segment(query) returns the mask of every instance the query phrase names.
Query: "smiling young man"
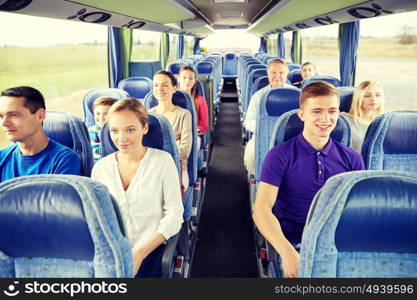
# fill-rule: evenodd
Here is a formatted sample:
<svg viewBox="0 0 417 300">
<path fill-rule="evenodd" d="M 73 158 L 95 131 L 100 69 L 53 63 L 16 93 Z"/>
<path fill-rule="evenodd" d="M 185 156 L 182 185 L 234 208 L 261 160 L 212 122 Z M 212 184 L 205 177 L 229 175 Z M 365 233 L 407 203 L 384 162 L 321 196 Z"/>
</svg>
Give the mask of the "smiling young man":
<svg viewBox="0 0 417 300">
<path fill-rule="evenodd" d="M 0 123 L 8 140 L 15 143 L 0 151 L 0 182 L 16 177 L 25 175 L 46 174 L 70 174 L 79 175 L 81 163 L 79 158 L 75 152 L 68 148 L 48 138 L 43 131 L 43 122 L 45 119 L 45 103 L 42 94 L 37 90 L 30 87 L 23 86 L 8 89 L 1 92 L 0 101 Z"/>
<path fill-rule="evenodd" d="M 263 164 L 257 196 L 253 214 L 253 218 L 259 230 L 280 255 L 282 272 L 285 277 L 296 277 L 299 265 L 299 255 L 298 251 L 308 211 L 315 194 L 324 184 L 328 178 L 334 175 L 345 172 L 364 169 L 364 164 L 361 156 L 352 149 L 341 144 L 331 139 L 330 134 L 335 127 L 339 116 L 339 108 L 340 100 L 339 95 L 335 87 L 323 81 L 318 81 L 310 84 L 303 89 L 300 96 L 300 108 L 297 114 L 304 123 L 304 127 L 301 134 L 271 149 L 265 159 Z"/>
</svg>

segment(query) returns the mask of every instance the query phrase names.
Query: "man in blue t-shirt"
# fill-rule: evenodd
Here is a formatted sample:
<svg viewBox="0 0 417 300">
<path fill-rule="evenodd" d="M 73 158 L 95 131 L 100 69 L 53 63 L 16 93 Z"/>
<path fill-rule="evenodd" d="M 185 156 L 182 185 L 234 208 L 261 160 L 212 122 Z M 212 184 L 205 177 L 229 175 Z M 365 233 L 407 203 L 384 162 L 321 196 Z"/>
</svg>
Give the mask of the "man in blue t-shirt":
<svg viewBox="0 0 417 300">
<path fill-rule="evenodd" d="M 79 157 L 74 151 L 48 138 L 43 131 L 43 122 L 45 119 L 45 103 L 42 94 L 34 88 L 22 86 L 8 89 L 1 92 L 0 101 L 0 123 L 8 140 L 15 143 L 1 150 L 0 151 L 0 182 L 16 177 L 25 175 L 44 174 L 70 174 L 79 175 L 81 164 Z"/>
<path fill-rule="evenodd" d="M 308 211 L 315 194 L 324 184 L 329 177 L 340 173 L 365 169 L 361 156 L 352 149 L 341 144 L 331 139 L 330 134 L 335 127 L 339 116 L 339 109 L 340 99 L 336 88 L 326 82 L 318 81 L 310 84 L 303 89 L 300 96 L 300 108 L 297 114 L 304 123 L 304 127 L 301 134 L 271 149 L 264 160 L 253 215 L 255 223 L 262 234 L 275 249 L 281 257 L 281 267 L 285 277 L 296 277 L 299 265 L 299 254 L 296 250 L 299 246 Z"/>
</svg>

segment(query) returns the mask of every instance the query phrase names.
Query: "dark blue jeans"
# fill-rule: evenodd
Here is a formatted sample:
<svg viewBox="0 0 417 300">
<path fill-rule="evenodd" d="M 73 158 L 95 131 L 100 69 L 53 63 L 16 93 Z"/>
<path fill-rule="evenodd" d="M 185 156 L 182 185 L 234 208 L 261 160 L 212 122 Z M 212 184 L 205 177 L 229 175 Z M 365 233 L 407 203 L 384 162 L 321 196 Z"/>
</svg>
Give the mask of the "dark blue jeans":
<svg viewBox="0 0 417 300">
<path fill-rule="evenodd" d="M 135 278 L 147 278 L 151 277 L 156 278 L 160 278 L 161 276 L 161 267 L 163 254 L 165 249 L 165 245 L 163 244 L 158 247 L 145 258 L 142 263 L 137 274 L 136 273 Z"/>
</svg>

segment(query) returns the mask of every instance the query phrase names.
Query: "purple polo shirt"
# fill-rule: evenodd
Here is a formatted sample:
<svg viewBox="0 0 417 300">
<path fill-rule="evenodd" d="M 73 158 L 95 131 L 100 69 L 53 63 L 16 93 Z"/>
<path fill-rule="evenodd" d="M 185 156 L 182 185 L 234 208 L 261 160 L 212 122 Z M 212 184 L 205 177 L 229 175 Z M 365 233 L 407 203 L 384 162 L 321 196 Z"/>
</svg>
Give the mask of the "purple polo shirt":
<svg viewBox="0 0 417 300">
<path fill-rule="evenodd" d="M 263 163 L 260 181 L 279 187 L 279 191 L 273 209 L 273 213 L 278 219 L 284 234 L 289 241 L 294 244 L 300 243 L 308 211 L 312 201 L 316 193 L 324 184 L 328 178 L 334 175 L 345 172 L 365 169 L 363 160 L 359 154 L 352 149 L 330 139 L 325 148 L 319 151 L 313 148 L 301 134 L 283 143 L 276 146 L 269 151 Z"/>
</svg>

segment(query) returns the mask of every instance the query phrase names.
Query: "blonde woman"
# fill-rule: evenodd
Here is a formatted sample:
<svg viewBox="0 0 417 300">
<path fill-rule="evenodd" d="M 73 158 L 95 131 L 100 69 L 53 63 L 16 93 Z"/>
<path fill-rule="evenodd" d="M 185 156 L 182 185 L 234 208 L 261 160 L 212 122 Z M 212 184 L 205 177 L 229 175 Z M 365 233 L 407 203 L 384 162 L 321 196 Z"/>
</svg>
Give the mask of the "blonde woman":
<svg viewBox="0 0 417 300">
<path fill-rule="evenodd" d="M 161 277 L 161 262 L 164 250 L 164 242 L 174 235 L 179 232 L 183 219 L 183 209 L 178 172 L 173 159 L 170 154 L 164 151 L 144 146 L 142 142 L 144 136 L 148 130 L 148 115 L 144 106 L 136 99 L 130 98 L 117 101 L 110 109 L 107 118 L 111 138 L 118 149 L 118 151 L 103 158 L 96 163 L 92 171 L 92 178 L 106 185 L 119 204 L 127 228 L 128 236 L 132 246 L 135 277 Z"/>
<path fill-rule="evenodd" d="M 355 89 L 350 110 L 348 113 L 342 113 L 350 122 L 352 130 L 352 139 L 351 146 L 356 152 L 360 153 L 368 126 L 373 122 L 376 117 L 384 112 L 384 95 L 382 86 L 377 81 L 368 80 L 363 82 Z"/>
</svg>

